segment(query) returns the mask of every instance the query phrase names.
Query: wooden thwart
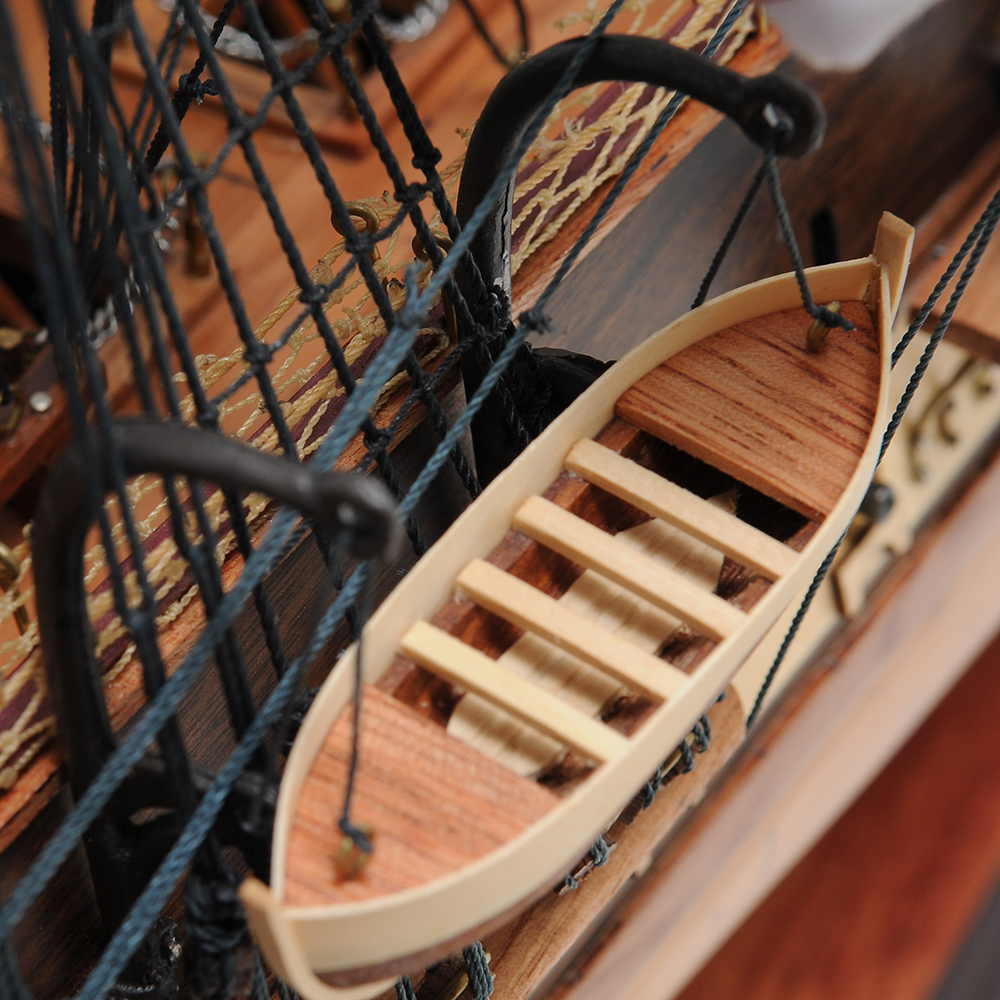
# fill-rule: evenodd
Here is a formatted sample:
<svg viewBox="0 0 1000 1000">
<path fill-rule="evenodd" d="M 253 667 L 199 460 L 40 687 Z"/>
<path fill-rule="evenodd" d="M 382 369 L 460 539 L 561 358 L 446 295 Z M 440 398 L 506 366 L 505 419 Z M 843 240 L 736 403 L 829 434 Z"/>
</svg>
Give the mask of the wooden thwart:
<svg viewBox="0 0 1000 1000">
<path fill-rule="evenodd" d="M 846 301 L 841 312 L 856 325 L 854 331 L 833 330 L 821 354 L 808 352 L 805 339 L 811 320 L 804 308 L 793 308 L 740 323 L 704 339 L 655 368 L 622 394 L 615 409 L 619 416 L 708 463 L 815 521 L 824 519 L 835 506 L 851 478 L 870 435 L 879 392 L 880 368 L 878 344 L 870 313 L 861 301 Z"/>
<path fill-rule="evenodd" d="M 458 587 L 481 606 L 510 622 L 541 637 L 616 678 L 641 693 L 662 701 L 676 693 L 688 680 L 684 673 L 573 610 L 529 584 L 478 558 L 471 562 L 457 578 Z"/>
<path fill-rule="evenodd" d="M 525 501 L 514 515 L 513 527 L 562 555 L 605 576 L 658 607 L 677 615 L 711 638 L 722 639 L 736 631 L 746 619 L 744 614 L 720 598 L 694 588 L 678 574 L 659 565 L 587 522 L 541 497 L 535 496 Z"/>
<path fill-rule="evenodd" d="M 590 439 L 580 439 L 566 458 L 566 468 L 651 515 L 666 521 L 772 580 L 779 578 L 792 570 L 797 558 L 796 553 L 785 545 L 685 489 Z"/>
<path fill-rule="evenodd" d="M 498 665 L 494 660 L 427 622 L 416 622 L 399 643 L 401 651 L 427 669 L 480 696 L 571 748 L 598 762 L 606 762 L 624 753 L 628 745 L 628 740 L 602 723 L 576 710 L 558 698 Z"/>
</svg>

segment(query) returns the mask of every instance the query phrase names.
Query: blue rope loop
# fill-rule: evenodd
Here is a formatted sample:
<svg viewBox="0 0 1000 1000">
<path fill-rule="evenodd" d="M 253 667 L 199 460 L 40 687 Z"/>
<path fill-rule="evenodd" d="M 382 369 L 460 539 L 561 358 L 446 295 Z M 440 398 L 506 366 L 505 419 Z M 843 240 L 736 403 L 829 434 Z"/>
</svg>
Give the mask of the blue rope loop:
<svg viewBox="0 0 1000 1000">
<path fill-rule="evenodd" d="M 409 976 L 404 976 L 400 979 L 396 981 L 395 987 L 397 1000 L 417 1000 L 415 991 Z"/>
<path fill-rule="evenodd" d="M 607 864 L 610 857 L 610 849 L 604 837 L 600 836 L 590 850 L 590 855 L 595 867 L 602 867 Z"/>
<path fill-rule="evenodd" d="M 469 980 L 469 987 L 475 1000 L 489 1000 L 494 990 L 494 978 L 490 970 L 489 963 L 481 942 L 477 941 L 465 948 L 462 953 L 467 969 Z"/>
<path fill-rule="evenodd" d="M 267 367 L 302 320 L 269 345 L 258 346 L 204 190 L 239 145 L 269 212 L 279 241 L 345 390 L 347 403 L 313 460 L 329 469 L 360 430 L 370 443 L 370 455 L 410 516 L 448 460 L 462 472 L 461 441 L 487 395 L 499 386 L 530 332 L 546 333 L 544 306 L 681 103 L 680 95 L 670 102 L 535 307 L 522 314 L 513 336 L 461 417 L 449 423 L 432 414 L 439 443 L 412 486 L 404 490 L 388 458 L 389 439 L 375 429 L 369 413 L 385 382 L 408 364 L 420 325 L 444 288 L 450 289 L 481 215 L 459 233 L 435 166 L 441 161 L 394 69 L 374 18 L 375 0 L 354 3 L 351 22 L 333 27 L 319 4 L 309 0 L 322 27 L 318 51 L 293 71 L 281 66 L 269 37 L 257 37 L 273 84 L 252 116 L 240 109 L 213 48 L 238 1 L 228 0 L 209 32 L 194 0 L 180 0 L 158 51 L 151 52 L 131 4 L 121 5 L 122 23 L 132 38 L 148 79 L 138 105 L 147 118 L 128 121 L 107 85 L 96 41 L 82 32 L 71 0 L 53 0 L 49 12 L 56 26 L 50 51 L 54 182 L 36 134 L 11 130 L 11 154 L 24 196 L 57 356 L 64 371 L 72 370 L 68 331 L 86 329 L 87 303 L 73 279 L 73 232 L 90 232 L 105 248 L 119 244 L 107 220 L 121 217 L 140 296 L 137 311 L 148 318 L 155 383 L 143 367 L 134 374 L 144 410 L 157 413 L 162 391 L 171 416 L 181 416 L 170 357 L 177 357 L 194 398 L 196 418 L 206 430 L 219 431 L 218 407 L 225 397 L 208 399 L 152 236 L 186 196 L 202 224 L 217 272 L 254 370 L 239 385 L 254 379 L 283 450 L 294 460 L 296 447 Z M 420 294 L 412 282 L 405 307 L 396 313 L 379 298 L 388 335 L 362 381 L 357 384 L 322 306 L 345 281 L 348 271 L 322 287 L 312 281 L 252 141 L 276 101 L 283 101 L 332 211 L 344 204 L 299 106 L 293 89 L 325 58 L 337 67 L 386 168 L 403 207 L 384 234 L 387 238 L 409 219 L 430 249 L 422 204 L 429 197 L 457 242 Z M 304 536 L 294 517 L 282 510 L 254 549 L 240 503 L 225 499 L 246 565 L 238 581 L 225 593 L 208 558 L 199 567 L 218 594 L 204 632 L 175 672 L 163 682 L 132 730 L 0 908 L 0 993 L 29 1000 L 10 945 L 12 930 L 169 720 L 208 662 L 217 656 L 236 617 L 253 597 L 276 669 L 276 685 L 238 737 L 239 741 L 88 977 L 79 998 L 97 1000 L 111 987 L 205 844 L 235 782 L 300 693 L 306 670 L 356 602 L 364 575 L 356 572 L 340 582 L 337 597 L 315 627 L 300 657 L 285 660 L 264 584 L 265 576 Z M 410 184 L 382 133 L 343 51 L 343 42 L 361 29 L 383 75 L 426 183 Z M 228 123 L 226 140 L 208 168 L 197 170 L 179 126 L 191 102 L 215 95 Z M 152 171 L 172 145 L 181 176 L 176 190 L 150 218 L 139 195 L 150 190 Z M 81 359 L 98 410 L 95 431 L 114 460 L 114 442 L 93 350 L 82 342 Z M 82 117 L 64 45 L 68 35 L 78 61 L 94 135 L 75 135 L 80 155 L 70 157 L 70 131 Z M 155 608 L 120 469 L 115 488 L 125 516 L 127 538 L 148 609 Z M 480 945 L 465 955 L 476 1000 L 492 993 L 492 979 Z M 12 53 L 1 97 L 8 108 L 30 107 Z M 74 424 L 83 441 L 90 441 L 84 395 L 73 381 L 66 388 Z M 198 45 L 199 55 L 172 95 L 166 90 L 190 38 Z M 737 0 L 718 27 L 705 53 L 712 55 L 746 5 Z M 579 54 L 583 60 L 624 3 L 614 0 Z M 495 315 L 505 315 L 494 293 L 473 284 L 470 302 L 487 302 Z M 124 334 L 135 347 L 147 334 L 121 309 Z M 494 197 L 502 189 L 532 139 L 531 134 L 498 178 Z M 577 66 L 568 71 L 537 124 L 542 122 L 573 81 Z M 0 5 L 0 50 L 14 37 L 5 6 Z M 383 296 L 381 285 L 362 259 L 363 276 L 373 296 Z M 142 660 L 155 666 L 157 650 L 143 637 Z M 411 1000 L 412 985 L 402 979 L 400 1000 Z M 148 630 L 149 616 L 137 616 L 136 631 Z M 170 515 L 181 526 L 185 513 L 175 504 Z M 260 994 L 262 973 L 258 967 L 252 989 Z M 101 522 L 102 538 L 111 541 L 111 525 Z M 52 232 L 56 250 L 50 258 L 46 232 Z M 103 196 L 100 170 L 107 168 L 107 194 Z M 115 578 L 116 601 L 123 600 L 122 581 Z M 455 303 L 460 314 L 470 306 L 461 295 Z M 202 497 L 195 496 L 196 513 L 203 522 Z M 419 550 L 419 529 L 414 524 L 410 534 Z M 123 287 L 117 287 L 116 300 L 128 301 Z M 43 178 L 37 191 L 28 181 Z M 256 7 L 246 4 L 252 22 Z"/>
<path fill-rule="evenodd" d="M 606 866 L 610 858 L 611 850 L 604 836 L 600 836 L 592 846 L 589 851 L 591 862 L 594 868 Z M 582 883 L 570 872 L 565 877 L 560 885 L 570 890 L 577 890 Z"/>
</svg>

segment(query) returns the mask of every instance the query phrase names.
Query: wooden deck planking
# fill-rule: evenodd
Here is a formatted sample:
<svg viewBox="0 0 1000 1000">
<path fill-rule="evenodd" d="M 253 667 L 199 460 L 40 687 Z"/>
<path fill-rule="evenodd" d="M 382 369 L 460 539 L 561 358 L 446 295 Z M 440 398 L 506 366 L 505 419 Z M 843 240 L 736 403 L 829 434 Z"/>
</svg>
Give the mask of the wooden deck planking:
<svg viewBox="0 0 1000 1000">
<path fill-rule="evenodd" d="M 450 736 L 439 726 L 373 686 L 364 686 L 361 739 L 363 755 L 355 786 L 355 822 L 372 824 L 375 831 L 375 853 L 361 877 L 350 881 L 336 880 L 333 859 L 343 837 L 338 827 L 351 744 L 351 710 L 347 708 L 333 727 L 305 783 L 290 836 L 286 901 L 295 907 L 362 900 L 420 885 L 460 868 L 506 843 L 559 802 L 558 796 L 532 781 L 521 777 Z"/>
<path fill-rule="evenodd" d="M 869 438 L 879 390 L 879 352 L 871 315 L 861 302 L 847 302 L 842 311 L 856 324 L 855 332 L 832 331 L 822 352 L 816 356 L 806 349 L 806 334 L 811 321 L 803 308 L 791 309 L 737 325 L 695 344 L 647 374 L 622 395 L 615 410 L 619 416 L 716 467 L 811 519 L 820 520 L 830 512 L 846 485 Z"/>
</svg>

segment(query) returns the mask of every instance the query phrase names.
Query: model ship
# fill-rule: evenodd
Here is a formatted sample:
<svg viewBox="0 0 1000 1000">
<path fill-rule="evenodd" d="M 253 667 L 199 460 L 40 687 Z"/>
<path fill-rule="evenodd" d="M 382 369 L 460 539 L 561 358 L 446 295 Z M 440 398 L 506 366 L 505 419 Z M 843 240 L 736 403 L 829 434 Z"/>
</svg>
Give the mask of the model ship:
<svg viewBox="0 0 1000 1000">
<path fill-rule="evenodd" d="M 373 616 L 365 635 L 361 761 L 355 788 L 355 817 L 376 831 L 375 850 L 364 870 L 346 875 L 336 862 L 343 838 L 336 824 L 350 753 L 353 648 L 321 690 L 298 735 L 281 785 L 273 839 L 271 887 L 250 879 L 241 890 L 255 935 L 274 969 L 308 998 L 375 996 L 397 976 L 452 952 L 553 887 L 685 736 L 757 643 L 810 578 L 852 519 L 875 470 L 887 413 L 891 323 L 907 266 L 912 230 L 886 215 L 872 257 L 808 270 L 814 300 L 838 305 L 855 329 L 832 333 L 820 354 L 807 349 L 809 319 L 792 273 L 723 294 L 664 328 L 610 369 L 537 439 L 451 528 Z M 448 734 L 423 699 L 394 696 L 419 689 L 411 678 L 422 671 L 464 693 L 472 692 L 510 718 L 555 742 L 577 762 L 574 780 L 538 782 Z M 561 603 L 558 597 L 583 567 L 611 581 L 640 603 L 668 612 L 706 640 L 707 654 L 687 673 Z M 524 631 L 610 677 L 649 703 L 629 727 L 612 726 L 571 706 L 546 686 L 498 666 L 495 658 Z M 771 581 L 763 596 L 746 612 L 615 539 L 620 526 L 646 517 L 663 520 Z M 722 473 L 744 496 L 758 498 L 753 519 L 726 512 L 674 480 L 695 461 Z"/>
</svg>

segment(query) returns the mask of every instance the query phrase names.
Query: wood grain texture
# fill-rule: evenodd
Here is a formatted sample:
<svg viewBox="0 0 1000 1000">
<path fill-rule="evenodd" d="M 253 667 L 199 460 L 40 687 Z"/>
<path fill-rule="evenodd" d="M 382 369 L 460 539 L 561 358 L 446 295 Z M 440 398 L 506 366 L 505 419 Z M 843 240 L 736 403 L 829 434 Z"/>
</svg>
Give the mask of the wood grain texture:
<svg viewBox="0 0 1000 1000">
<path fill-rule="evenodd" d="M 640 164 L 620 197 L 614 202 L 597 231 L 582 252 L 581 259 L 588 257 L 611 232 L 650 196 L 655 188 L 692 153 L 722 120 L 722 115 L 695 101 L 687 100 L 653 144 L 650 152 Z M 576 244 L 615 184 L 615 180 L 609 179 L 561 226 L 557 235 L 537 250 L 513 278 L 513 303 L 515 311 L 532 304 L 557 271 L 564 257 Z M 762 35 L 749 38 L 728 64 L 730 69 L 746 76 L 758 76 L 774 70 L 788 55 L 789 49 L 781 33 L 773 28 Z M 663 230 L 654 225 L 661 239 Z"/>
<path fill-rule="evenodd" d="M 734 486 L 731 478 L 643 432 L 631 424 L 614 418 L 595 439 L 604 447 L 638 463 L 658 475 L 667 476 L 700 498 L 718 495 Z M 486 560 L 553 598 L 561 597 L 580 576 L 584 568 L 513 529 Z M 651 516 L 591 484 L 571 471 L 560 476 L 543 496 L 603 531 L 618 532 L 647 522 Z M 517 641 L 523 630 L 462 596 L 447 603 L 431 622 L 490 656 L 499 657 Z M 454 709 L 456 698 L 451 685 L 401 656 L 377 683 L 413 707 L 444 724 Z M 747 489 L 740 497 L 740 511 L 757 525 L 780 522 L 777 536 L 799 552 L 816 526 L 803 523 L 800 516 Z M 718 594 L 747 612 L 769 587 L 767 581 L 729 560 L 725 561 Z M 660 653 L 664 660 L 689 673 L 716 644 L 684 626 Z M 651 703 L 622 699 L 603 717 L 624 732 L 630 734 Z"/>
<path fill-rule="evenodd" d="M 995 641 L 864 794 L 757 909 L 680 996 L 680 1000 L 695 1000 L 708 996 L 721 1000 L 761 1000 L 779 995 L 786 1000 L 836 996 L 862 1000 L 924 1000 L 930 996 L 984 900 L 983 892 L 1000 870 L 1000 734 L 994 721 L 1000 694 L 1000 642 Z"/>
<path fill-rule="evenodd" d="M 361 878 L 339 882 L 334 872 L 334 857 L 344 837 L 337 828 L 351 747 L 351 709 L 346 710 L 334 725 L 302 791 L 292 834 L 287 886 L 288 904 L 306 906 L 361 900 L 399 891 L 442 877 L 499 847 L 552 808 L 559 799 L 537 783 L 523 779 L 452 738 L 439 727 L 376 688 L 365 685 L 361 733 L 362 763 L 357 776 L 355 822 L 370 823 L 376 831 L 375 851 Z"/>
<path fill-rule="evenodd" d="M 831 117 L 827 142 L 820 154 L 784 166 L 785 189 L 799 234 L 817 208 L 830 205 L 837 214 L 846 255 L 868 252 L 878 212 L 886 206 L 908 219 L 917 218 L 987 137 L 999 118 L 988 91 L 990 66 L 968 54 L 985 34 L 979 22 L 996 7 L 994 0 L 946 0 L 862 73 L 820 75 L 800 68 L 819 89 Z M 693 291 L 740 198 L 758 155 L 734 128 L 725 125 L 694 149 L 690 157 L 559 290 L 552 309 L 561 345 L 613 358 L 688 305 Z M 82 917 L 65 903 L 90 893 L 84 864 L 79 864 L 49 892 L 16 946 L 26 975 L 39 996 L 65 995 L 77 990 L 100 937 L 92 907 Z M 233 199 L 217 212 L 254 315 L 264 315 L 292 281 L 259 207 L 250 215 L 244 186 L 233 183 Z M 326 251 L 332 236 L 316 223 L 315 198 L 319 197 L 283 134 L 258 135 L 291 225 L 309 260 Z M 754 210 L 718 281 L 720 289 L 787 268 L 787 256 L 774 232 L 772 209 L 764 203 Z M 204 281 L 200 300 L 191 292 L 185 317 L 199 350 L 229 350 L 229 323 L 224 305 Z M 48 102 L 44 38 L 22 35 L 39 109 Z M 371 163 L 336 160 L 337 178 L 347 178 L 349 196 L 372 194 Z M 55 828 L 40 817 L 16 846 L 30 856 Z M 279 602 L 294 622 L 301 613 L 302 579 L 292 574 L 291 597 Z M 515 278 L 515 293 L 524 281 L 524 305 L 530 305 L 531 263 Z M 19 20 L 40 15 L 35 4 L 14 4 L 10 13 Z M 20 854 L 4 855 L 10 879 L 25 867 Z M 667 129 L 663 156 L 656 152 L 647 162 L 659 164 L 679 140 Z M 199 144 L 215 149 L 220 134 L 201 128 Z M 185 129 L 195 128 L 195 113 L 217 118 L 207 102 L 187 117 Z M 199 749 L 211 748 L 214 730 L 210 724 L 196 742 Z M 83 935 L 92 947 L 84 956 L 69 947 Z M 479 611 L 466 602 L 456 614 L 473 615 Z M 247 172 L 238 158 L 231 158 L 226 167 Z M 521 535 L 519 553 L 534 549 Z M 46 763 L 55 769 L 57 756 L 49 754 Z M 8 187 L 0 190 L 5 206 Z"/>
<path fill-rule="evenodd" d="M 856 72 L 822 73 L 792 57 L 780 69 L 815 89 L 827 110 L 828 128 L 822 148 L 811 156 L 782 162 L 782 185 L 807 263 L 812 263 L 808 238 L 810 220 L 824 208 L 834 212 L 844 260 L 870 253 L 880 215 L 885 209 L 910 222 L 922 217 L 1000 127 L 1000 111 L 993 97 L 992 65 L 969 56 L 994 29 L 996 0 L 946 0 L 935 5 L 864 68 Z M 731 123 L 724 123 L 698 145 L 592 255 L 577 266 L 550 301 L 548 309 L 558 333 L 547 343 L 606 359 L 614 358 L 687 310 L 760 162 L 760 153 Z M 757 199 L 713 286 L 714 294 L 788 269 L 788 259 L 768 197 Z"/>
<path fill-rule="evenodd" d="M 986 470 L 945 518 L 923 534 L 911 552 L 881 581 L 866 614 L 817 663 L 780 707 L 762 722 L 754 743 L 736 762 L 728 777 L 655 865 L 638 890 L 607 925 L 607 936 L 556 995 L 562 1000 L 663 1000 L 680 992 L 712 954 L 817 841 L 936 706 L 966 667 L 992 640 L 1000 620 L 992 582 L 1000 552 L 1000 520 L 997 515 L 1000 463 L 995 454 Z M 996 742 L 992 683 L 973 710 L 956 714 L 946 728 L 944 762 L 902 797 L 886 803 L 864 846 L 859 837 L 830 875 L 826 909 L 806 903 L 814 884 L 804 878 L 798 902 L 787 907 L 788 924 L 755 936 L 755 948 L 742 949 L 741 974 L 703 982 L 703 996 L 874 997 L 914 998 L 928 994 L 899 988 L 906 964 L 926 961 L 907 911 L 907 894 L 934 883 L 937 900 L 943 901 L 952 853 L 957 867 L 982 862 L 989 836 L 977 825 L 984 806 L 996 817 L 993 766 L 978 768 L 983 739 Z M 876 939 L 866 936 L 865 904 L 848 916 L 848 896 L 865 893 L 866 875 L 854 869 L 863 850 L 874 849 L 885 864 L 928 836 L 933 842 L 919 847 L 925 858 L 909 878 L 870 876 L 886 893 L 875 905 L 884 908 L 885 921 Z M 784 974 L 767 972 L 768 956 L 784 932 L 793 935 L 804 908 L 815 922 L 812 943 L 787 954 Z M 854 968 L 849 984 L 824 942 L 831 934 L 848 943 Z M 978 792 L 969 807 L 949 788 L 965 765 Z M 924 827 L 923 808 L 940 795 L 948 801 L 943 813 Z M 977 831 L 964 846 L 964 824 Z M 933 985 L 921 970 L 924 991 Z M 898 955 L 900 980 L 892 969 Z"/>
<path fill-rule="evenodd" d="M 42 470 L 46 470 L 71 440 L 72 432 L 65 392 L 60 384 L 51 348 L 46 347 L 33 360 L 17 383 L 26 399 L 38 391 L 48 392 L 54 402 L 46 413 L 37 413 L 27 406 L 15 430 L 0 441 L 0 505 L 7 504 L 24 485 Z"/>
<path fill-rule="evenodd" d="M 672 778 L 659 792 L 649 808 L 642 811 L 629 810 L 629 818 L 617 821 L 608 832 L 617 844 L 607 865 L 592 871 L 574 892 L 563 895 L 549 893 L 517 919 L 483 941 L 491 956 L 491 969 L 496 977 L 494 1000 L 525 1000 L 542 984 L 575 945 L 586 939 L 586 931 L 647 861 L 650 852 L 680 817 L 697 804 L 709 783 L 742 741 L 744 733 L 744 711 L 731 687 L 726 697 L 708 712 L 713 737 L 707 751 L 697 755 L 694 770 Z"/>
<path fill-rule="evenodd" d="M 528 631 L 500 656 L 498 664 L 558 696 L 588 716 L 599 717 L 620 729 L 623 720 L 615 708 L 623 703 L 639 706 L 646 701 L 657 704 L 683 694 L 688 675 L 659 658 L 660 651 L 678 634 L 688 630 L 681 620 L 593 570 L 583 572 L 557 600 L 541 594 L 537 589 L 479 561 L 480 569 L 519 589 L 524 595 L 517 613 L 525 618 Z M 550 775 L 565 756 L 560 743 L 540 740 L 536 733 L 473 696 L 463 697 L 449 720 L 449 730 L 522 774 Z M 721 554 L 659 520 L 651 520 L 615 534 L 615 542 L 675 572 L 692 589 L 708 595 L 715 590 L 724 564 Z M 626 733 L 635 732 L 644 714 L 630 717 Z M 485 606 L 505 618 L 511 617 L 506 609 L 498 611 L 489 595 Z M 732 502 L 732 495 L 725 495 L 719 502 Z"/>
<path fill-rule="evenodd" d="M 513 529 L 488 557 L 489 562 L 534 586 L 549 596 L 559 597 L 580 574 L 581 568 Z M 431 619 L 432 623 L 491 656 L 497 657 L 516 641 L 521 631 L 466 598 L 458 598 L 449 602 Z M 377 682 L 378 686 L 443 724 L 447 722 L 456 700 L 450 685 L 410 661 L 400 658 Z M 608 505 L 578 476 L 568 474 L 560 477 L 546 493 L 548 498 L 601 527 L 609 528 L 612 521 L 624 527 L 629 526 L 621 516 L 623 504 Z M 641 431 L 623 421 L 614 421 L 598 438 L 608 446 L 634 454 L 640 446 Z M 630 524 L 641 523 L 647 516 L 641 514 L 638 521 L 632 520 Z"/>
<path fill-rule="evenodd" d="M 806 333 L 811 321 L 804 309 L 792 309 L 733 327 L 703 340 L 653 370 L 622 395 L 615 409 L 619 416 L 737 478 L 809 518 L 820 521 L 831 511 L 853 473 L 870 435 L 879 389 L 879 352 L 871 316 L 862 302 L 843 303 L 843 312 L 855 325 L 855 331 L 832 331 L 824 350 L 816 356 L 806 348 Z"/>
</svg>

